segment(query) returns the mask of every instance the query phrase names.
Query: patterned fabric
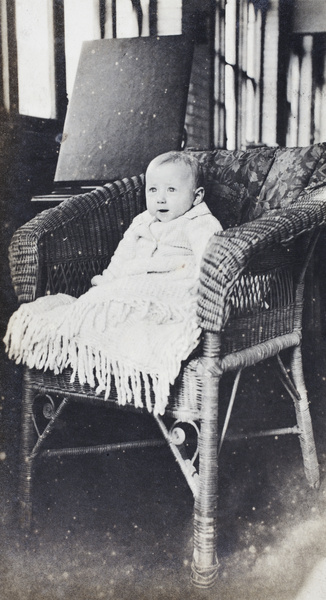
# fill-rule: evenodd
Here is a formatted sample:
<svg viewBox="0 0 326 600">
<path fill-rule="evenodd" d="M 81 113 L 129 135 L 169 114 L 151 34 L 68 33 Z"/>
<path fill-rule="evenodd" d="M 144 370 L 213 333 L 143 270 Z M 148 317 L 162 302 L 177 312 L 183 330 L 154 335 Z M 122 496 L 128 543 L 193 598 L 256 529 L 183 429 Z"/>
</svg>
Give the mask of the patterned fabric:
<svg viewBox="0 0 326 600">
<path fill-rule="evenodd" d="M 256 206 L 252 205 L 249 215 L 249 221 L 262 215 L 266 210 L 284 208 L 293 203 L 299 196 L 302 191 L 309 185 L 312 189 L 325 175 L 325 144 L 316 144 L 311 146 L 302 148 L 298 147 L 290 148 L 278 148 L 275 153 L 275 159 L 269 172 L 265 182 L 260 192 Z M 318 173 L 314 171 L 320 160 Z"/>
<path fill-rule="evenodd" d="M 264 147 L 242 151 L 219 150 L 209 151 L 188 151 L 195 155 L 202 165 L 206 182 L 206 191 L 205 200 L 214 216 L 220 221 L 224 229 L 238 225 L 248 220 L 248 214 L 252 211 L 271 166 L 275 152 L 275 148 L 268 148 Z"/>
<path fill-rule="evenodd" d="M 321 185 L 325 185 L 326 181 L 326 143 L 319 145 L 324 147 L 324 151 L 319 160 L 311 176 L 308 184 L 305 189 L 300 195 L 310 192 Z"/>
</svg>

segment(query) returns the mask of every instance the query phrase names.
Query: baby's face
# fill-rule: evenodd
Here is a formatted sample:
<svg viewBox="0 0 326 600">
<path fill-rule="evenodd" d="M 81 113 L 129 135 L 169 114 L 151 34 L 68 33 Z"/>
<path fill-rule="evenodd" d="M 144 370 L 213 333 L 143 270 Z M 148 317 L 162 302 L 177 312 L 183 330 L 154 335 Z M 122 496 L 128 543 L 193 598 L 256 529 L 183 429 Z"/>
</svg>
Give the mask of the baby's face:
<svg viewBox="0 0 326 600">
<path fill-rule="evenodd" d="M 169 162 L 157 166 L 153 165 L 149 165 L 146 175 L 146 202 L 149 213 L 160 221 L 164 222 L 168 222 L 182 215 L 186 212 L 193 206 L 195 197 L 195 189 L 194 178 L 190 167 L 181 163 L 175 163 Z"/>
</svg>

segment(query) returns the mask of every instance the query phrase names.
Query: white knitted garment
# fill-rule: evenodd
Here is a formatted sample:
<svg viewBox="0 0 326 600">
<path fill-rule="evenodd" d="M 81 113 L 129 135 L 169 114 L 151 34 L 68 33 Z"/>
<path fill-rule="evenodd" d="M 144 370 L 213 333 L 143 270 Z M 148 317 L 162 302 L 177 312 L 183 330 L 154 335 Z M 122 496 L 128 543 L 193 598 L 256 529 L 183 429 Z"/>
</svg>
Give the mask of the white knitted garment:
<svg viewBox="0 0 326 600">
<path fill-rule="evenodd" d="M 118 402 L 122 405 L 132 402 L 136 407 L 143 407 L 142 389 L 145 393 L 145 403 L 148 410 L 152 410 L 151 388 L 154 394 L 154 413 L 163 415 L 168 401 L 170 389 L 180 370 L 181 364 L 199 343 L 200 330 L 196 317 L 197 300 L 194 291 L 194 279 L 188 277 L 189 271 L 185 278 L 179 279 L 176 274 L 166 273 L 143 274 L 120 278 L 92 288 L 78 299 L 64 294 L 42 297 L 31 303 L 22 305 L 11 317 L 4 340 L 9 357 L 18 363 L 22 362 L 31 368 L 50 369 L 58 373 L 68 366 L 72 367 L 72 382 L 77 375 L 82 384 L 86 382 L 99 393 L 105 390 L 105 398 L 109 398 L 112 375 L 117 390 Z"/>
</svg>

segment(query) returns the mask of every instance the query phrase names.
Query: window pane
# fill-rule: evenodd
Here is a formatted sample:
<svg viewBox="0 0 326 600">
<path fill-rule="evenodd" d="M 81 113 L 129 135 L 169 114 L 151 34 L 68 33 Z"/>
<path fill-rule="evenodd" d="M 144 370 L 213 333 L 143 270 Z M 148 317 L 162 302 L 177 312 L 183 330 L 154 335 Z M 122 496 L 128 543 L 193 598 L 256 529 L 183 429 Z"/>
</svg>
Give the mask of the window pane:
<svg viewBox="0 0 326 600">
<path fill-rule="evenodd" d="M 277 91 L 278 69 L 278 54 L 279 32 L 279 0 L 270 0 L 266 17 L 263 60 L 264 64 L 263 93 L 262 118 L 262 142 L 270 146 L 277 144 Z"/>
<path fill-rule="evenodd" d="M 182 0 L 157 0 L 157 31 L 158 35 L 177 35 L 182 33 Z"/>
<path fill-rule="evenodd" d="M 139 33 L 138 23 L 137 16 L 137 12 L 133 6 L 132 2 L 129 0 L 121 0 L 116 3 L 116 33 L 118 38 L 138 37 Z"/>
<path fill-rule="evenodd" d="M 1 0 L 1 37 L 2 65 L 2 82 L 3 96 L 2 100 L 4 107 L 8 112 L 10 108 L 9 79 L 9 63 L 8 42 L 7 19 L 7 8 L 5 0 Z"/>
<path fill-rule="evenodd" d="M 56 118 L 55 95 L 54 62 L 53 6 L 51 0 L 16 0 L 16 22 L 17 44 L 18 76 L 19 106 L 19 112 L 26 115 L 45 118 Z"/>
<path fill-rule="evenodd" d="M 74 82 L 79 59 L 82 42 L 88 40 L 101 39 L 99 11 L 99 0 L 65 0 L 64 6 L 65 12 L 65 43 L 66 65 L 66 78 L 68 99 L 71 94 Z"/>
</svg>

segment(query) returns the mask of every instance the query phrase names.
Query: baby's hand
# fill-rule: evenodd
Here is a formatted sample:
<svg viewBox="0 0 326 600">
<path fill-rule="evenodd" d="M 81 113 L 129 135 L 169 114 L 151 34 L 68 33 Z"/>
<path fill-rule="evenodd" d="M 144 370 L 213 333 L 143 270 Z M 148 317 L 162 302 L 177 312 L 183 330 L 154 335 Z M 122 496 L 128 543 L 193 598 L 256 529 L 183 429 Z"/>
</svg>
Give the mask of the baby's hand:
<svg viewBox="0 0 326 600">
<path fill-rule="evenodd" d="M 114 279 L 114 277 L 111 273 L 106 270 L 104 270 L 102 275 L 95 275 L 91 280 L 91 284 L 92 286 L 96 286 L 106 284 Z"/>
<path fill-rule="evenodd" d="M 190 294 L 193 296 L 197 296 L 198 295 L 199 285 L 199 281 L 196 281 L 190 290 Z"/>
<path fill-rule="evenodd" d="M 101 275 L 95 275 L 91 280 L 91 285 L 94 286 L 101 284 L 101 280 L 103 280 L 103 276 Z"/>
</svg>

